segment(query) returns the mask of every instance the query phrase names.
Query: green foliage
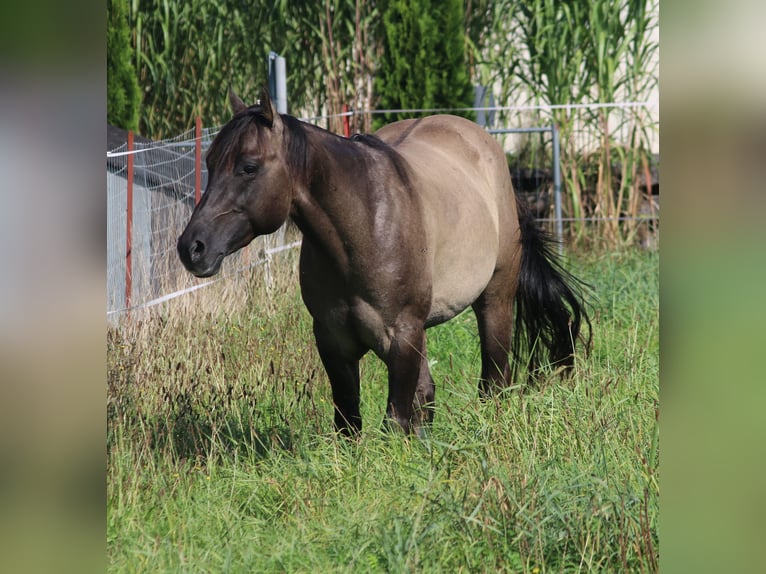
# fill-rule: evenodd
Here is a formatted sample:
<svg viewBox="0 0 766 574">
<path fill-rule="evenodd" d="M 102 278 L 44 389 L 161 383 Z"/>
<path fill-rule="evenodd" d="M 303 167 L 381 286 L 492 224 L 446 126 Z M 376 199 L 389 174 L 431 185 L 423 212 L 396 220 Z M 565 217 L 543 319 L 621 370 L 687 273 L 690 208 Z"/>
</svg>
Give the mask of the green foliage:
<svg viewBox="0 0 766 574">
<path fill-rule="evenodd" d="M 136 65 L 144 94 L 144 105 L 141 121 L 143 134 L 156 138 L 174 136 L 192 126 L 196 115 L 201 115 L 208 123 L 217 120 L 222 123 L 227 103 L 226 97 L 227 89 L 232 84 L 243 93 L 253 92 L 265 80 L 268 50 L 250 39 L 249 34 L 258 32 L 261 10 L 241 10 L 241 3 L 227 0 L 210 1 L 206 0 L 175 1 L 171 0 L 134 0 L 132 6 L 136 52 Z"/>
<path fill-rule="evenodd" d="M 529 87 L 534 86 L 534 94 L 541 96 L 543 103 L 556 104 L 578 103 L 582 101 L 584 92 L 591 88 L 582 75 L 582 69 L 587 29 L 587 10 L 590 2 L 579 1 L 569 2 L 558 2 L 551 0 L 538 0 L 519 4 L 518 13 L 517 28 L 529 53 L 529 60 L 526 66 L 520 65 L 516 67 L 519 78 Z"/>
<path fill-rule="evenodd" d="M 133 51 L 130 40 L 130 31 L 128 19 L 128 0 L 107 0 L 107 123 L 129 130 L 134 130 L 138 129 L 139 109 L 141 100 L 139 87 L 132 61 Z"/>
<path fill-rule="evenodd" d="M 529 0 L 525 2 L 508 2 L 500 0 L 491 4 L 505 15 L 503 19 L 490 12 L 482 18 L 491 28 L 482 47 L 486 54 L 483 66 L 496 67 L 504 95 L 510 97 L 513 89 L 522 86 L 536 102 L 555 105 L 588 102 L 614 102 L 621 98 L 645 98 L 656 82 L 656 71 L 650 63 L 659 46 L 651 36 L 657 25 L 654 0 L 572 0 L 565 2 L 553 0 Z M 491 43 L 497 45 L 497 50 L 488 49 Z"/>
<path fill-rule="evenodd" d="M 482 572 L 657 572 L 659 329 L 658 254 L 632 251 L 594 254 L 569 260 L 568 267 L 595 287 L 596 297 L 593 352 L 580 358 L 570 379 L 543 381 L 538 389 L 514 388 L 491 402 L 478 400 L 479 352 L 475 318 L 470 312 L 429 331 L 429 357 L 437 387 L 436 418 L 428 439 L 408 439 L 380 432 L 387 388 L 385 370 L 372 355 L 362 361 L 362 408 L 366 426 L 359 441 L 340 438 L 333 433 L 330 389 L 311 339 L 311 320 L 299 299 L 295 253 L 273 264 L 271 289 L 258 274 L 248 284 L 248 301 L 227 316 L 206 313 L 200 299 L 182 312 L 171 305 L 158 316 L 108 333 L 107 548 L 110 572 L 162 571 L 259 572 Z"/>
<path fill-rule="evenodd" d="M 390 0 L 383 11 L 383 28 L 382 51 L 375 78 L 375 90 L 378 97 L 377 107 L 385 109 L 430 108 L 455 108 L 470 107 L 473 102 L 473 91 L 466 59 L 466 40 L 464 34 L 464 17 L 462 0 L 452 0 L 437 2 L 430 0 Z M 376 127 L 395 120 L 419 116 L 420 114 L 387 113 L 374 121 Z M 454 112 L 470 118 L 472 114 L 464 112 Z"/>
<path fill-rule="evenodd" d="M 268 80 L 268 52 L 275 51 L 286 58 L 289 113 L 317 115 L 325 105 L 330 113 L 339 113 L 344 102 L 360 110 L 367 106 L 365 81 L 368 76 L 376 47 L 375 36 L 376 7 L 371 0 L 326 0 L 322 2 L 242 2 L 238 0 L 134 0 L 132 4 L 136 65 L 144 95 L 144 106 L 141 121 L 143 134 L 156 138 L 170 137 L 192 127 L 195 115 L 201 115 L 206 126 L 222 125 L 231 117 L 227 93 L 230 86 L 248 103 L 253 101 L 260 88 Z M 337 130 L 341 124 L 335 123 L 329 127 Z"/>
</svg>

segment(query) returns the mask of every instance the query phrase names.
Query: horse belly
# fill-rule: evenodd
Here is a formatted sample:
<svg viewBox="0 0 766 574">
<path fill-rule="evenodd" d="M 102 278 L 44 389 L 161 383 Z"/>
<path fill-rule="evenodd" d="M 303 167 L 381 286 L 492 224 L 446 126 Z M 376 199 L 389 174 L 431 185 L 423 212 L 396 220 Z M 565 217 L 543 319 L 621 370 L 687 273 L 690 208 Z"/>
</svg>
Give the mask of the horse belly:
<svg viewBox="0 0 766 574">
<path fill-rule="evenodd" d="M 461 235 L 462 241 L 453 241 L 448 245 L 443 245 L 438 249 L 433 263 L 432 282 L 432 302 L 426 325 L 431 326 L 442 323 L 454 317 L 473 303 L 483 292 L 493 275 L 496 267 L 496 254 L 497 236 L 485 228 L 482 233 L 474 231 L 474 235 Z"/>
<path fill-rule="evenodd" d="M 440 193 L 424 198 L 426 227 L 431 261 L 431 284 L 432 288 L 431 307 L 426 324 L 432 326 L 448 320 L 460 313 L 475 301 L 484 290 L 491 279 L 497 267 L 500 238 L 497 212 L 487 200 L 467 185 L 452 187 L 445 186 L 440 187 Z"/>
</svg>

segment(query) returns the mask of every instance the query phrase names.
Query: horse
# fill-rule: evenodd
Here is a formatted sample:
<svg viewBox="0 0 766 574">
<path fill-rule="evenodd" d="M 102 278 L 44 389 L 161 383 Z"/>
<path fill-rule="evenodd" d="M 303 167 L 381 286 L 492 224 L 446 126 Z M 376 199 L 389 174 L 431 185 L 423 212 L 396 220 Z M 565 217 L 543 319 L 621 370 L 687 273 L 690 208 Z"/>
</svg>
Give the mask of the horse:
<svg viewBox="0 0 766 574">
<path fill-rule="evenodd" d="M 480 396 L 489 397 L 512 384 L 524 350 L 530 374 L 547 365 L 569 372 L 574 364 L 575 346 L 586 323 L 590 330 L 582 282 L 564 269 L 555 252 L 555 243 L 516 197 L 503 149 L 484 129 L 470 120 L 446 114 L 394 122 L 373 134 L 345 138 L 287 115 L 276 113 L 267 91 L 263 89 L 258 104 L 247 106 L 231 89 L 229 96 L 234 115 L 213 140 L 206 155 L 209 182 L 176 246 L 184 267 L 199 278 L 217 274 L 225 257 L 249 244 L 255 237 L 274 232 L 290 218 L 303 235 L 298 270 L 302 299 L 313 320 L 313 332 L 318 353 L 332 387 L 335 429 L 348 436 L 361 432 L 359 360 L 371 349 L 388 367 L 388 395 L 384 427 L 420 433 L 433 422 L 435 389 L 427 357 L 425 329 L 446 322 L 471 306 L 477 319 L 481 356 Z M 511 370 L 509 354 L 515 359 Z"/>
</svg>

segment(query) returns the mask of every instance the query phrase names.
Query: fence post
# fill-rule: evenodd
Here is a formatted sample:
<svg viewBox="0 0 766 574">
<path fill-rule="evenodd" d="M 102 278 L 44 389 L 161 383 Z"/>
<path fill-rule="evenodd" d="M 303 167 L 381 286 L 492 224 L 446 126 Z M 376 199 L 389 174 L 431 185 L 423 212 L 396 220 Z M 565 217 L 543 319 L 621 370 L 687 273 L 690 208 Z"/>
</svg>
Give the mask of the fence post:
<svg viewBox="0 0 766 574">
<path fill-rule="evenodd" d="M 555 122 L 551 125 L 553 154 L 553 167 L 554 189 L 555 213 L 555 218 L 556 234 L 559 245 L 559 253 L 563 253 L 563 227 L 562 216 L 561 193 L 560 149 L 560 143 L 558 127 Z"/>
<path fill-rule="evenodd" d="M 202 132 L 201 117 L 197 116 L 195 120 L 195 206 L 199 203 L 201 196 L 201 146 Z"/>
<path fill-rule="evenodd" d="M 268 75 L 269 91 L 272 99 L 276 104 L 276 111 L 280 114 L 287 114 L 286 69 L 286 62 L 284 57 L 280 56 L 275 52 L 271 51 L 269 54 L 268 67 L 269 72 Z"/>
<path fill-rule="evenodd" d="M 132 247 L 133 201 L 134 165 L 134 132 L 129 130 L 128 134 L 127 149 L 128 153 L 127 158 L 127 197 L 126 220 L 126 255 L 125 278 L 125 308 L 129 309 L 131 304 L 132 286 Z"/>
<path fill-rule="evenodd" d="M 343 126 L 344 136 L 349 139 L 350 136 L 350 125 L 348 113 L 348 104 L 343 104 L 342 110 L 344 115 L 343 116 Z"/>
</svg>

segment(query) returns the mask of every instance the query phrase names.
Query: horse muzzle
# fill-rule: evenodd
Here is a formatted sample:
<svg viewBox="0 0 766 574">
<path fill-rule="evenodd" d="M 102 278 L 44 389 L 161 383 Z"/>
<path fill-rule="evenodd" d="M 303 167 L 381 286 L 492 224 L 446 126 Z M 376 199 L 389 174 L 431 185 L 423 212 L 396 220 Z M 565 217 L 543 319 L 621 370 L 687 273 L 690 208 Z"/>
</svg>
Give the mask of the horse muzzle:
<svg viewBox="0 0 766 574">
<path fill-rule="evenodd" d="M 181 235 L 178 241 L 177 246 L 179 257 L 185 268 L 197 277 L 209 277 L 216 274 L 220 269 L 223 260 L 225 256 L 223 252 L 213 249 L 201 238 L 188 237 L 186 232 Z"/>
</svg>

